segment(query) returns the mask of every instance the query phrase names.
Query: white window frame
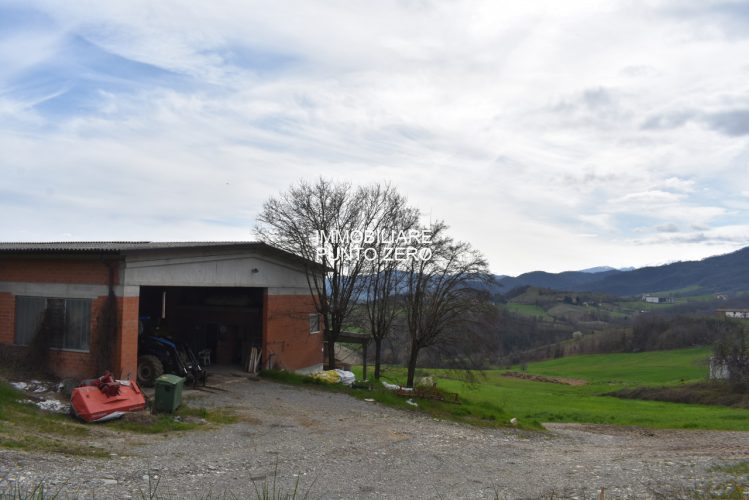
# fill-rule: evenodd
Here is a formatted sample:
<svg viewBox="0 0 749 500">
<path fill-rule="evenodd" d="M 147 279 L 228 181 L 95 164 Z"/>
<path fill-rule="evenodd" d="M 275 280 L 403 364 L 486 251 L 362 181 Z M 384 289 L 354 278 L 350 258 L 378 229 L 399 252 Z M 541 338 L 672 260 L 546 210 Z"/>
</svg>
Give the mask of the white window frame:
<svg viewBox="0 0 749 500">
<path fill-rule="evenodd" d="M 320 325 L 321 325 L 320 317 L 320 313 L 311 313 L 313 314 L 309 314 L 309 321 L 308 332 L 311 336 L 312 335 L 320 333 L 321 329 Z M 316 318 L 316 323 L 317 329 L 313 331 L 313 318 Z"/>
</svg>

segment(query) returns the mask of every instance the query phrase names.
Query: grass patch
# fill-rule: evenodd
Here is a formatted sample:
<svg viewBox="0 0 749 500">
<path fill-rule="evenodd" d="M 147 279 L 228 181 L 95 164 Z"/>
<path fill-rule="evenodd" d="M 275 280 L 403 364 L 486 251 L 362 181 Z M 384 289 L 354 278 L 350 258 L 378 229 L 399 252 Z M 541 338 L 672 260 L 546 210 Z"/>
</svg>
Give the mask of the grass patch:
<svg viewBox="0 0 749 500">
<path fill-rule="evenodd" d="M 15 389 L 5 382 L 0 381 L 0 447 L 19 450 L 49 452 L 73 455 L 100 457 L 109 457 L 109 451 L 92 446 L 81 444 L 91 433 L 93 425 L 120 430 L 148 434 L 153 434 L 213 427 L 238 422 L 239 418 L 226 409 L 217 409 L 195 408 L 185 405 L 181 406 L 174 415 L 150 415 L 143 413 L 127 415 L 138 417 L 132 420 L 121 420 L 100 424 L 84 424 L 67 415 L 45 412 L 33 405 L 24 401 L 26 397 L 24 393 Z"/>
<path fill-rule="evenodd" d="M 525 304 L 512 302 L 503 306 L 510 312 L 524 316 L 535 317 L 546 320 L 553 320 L 552 316 L 547 313 L 543 308 L 534 304 Z"/>
<path fill-rule="evenodd" d="M 109 426 L 116 429 L 145 434 L 154 434 L 214 428 L 219 425 L 231 424 L 240 421 L 239 417 L 227 410 L 222 408 L 217 409 L 197 408 L 182 404 L 174 414 L 158 414 L 152 415 L 146 412 L 134 414 L 128 418 L 124 418 L 110 423 Z"/>
<path fill-rule="evenodd" d="M 503 426 L 511 418 L 516 417 L 522 427 L 534 428 L 544 422 L 609 424 L 658 428 L 735 430 L 749 431 L 749 410 L 709 405 L 621 399 L 607 394 L 615 391 L 645 386 L 678 387 L 683 384 L 704 382 L 707 372 L 707 359 L 710 353 L 709 348 L 691 348 L 679 350 L 636 353 L 575 356 L 529 364 L 527 373 L 554 377 L 582 379 L 588 381 L 586 385 L 574 386 L 503 377 L 504 370 L 473 371 L 474 380 L 464 380 L 464 374 L 451 370 L 430 369 L 429 374 L 433 376 L 440 388 L 460 395 L 462 405 L 471 416 L 461 415 L 458 420 L 470 423 L 483 423 L 493 415 Z M 385 367 L 383 374 L 386 380 L 398 383 L 405 380 L 406 370 L 399 367 Z M 466 410 L 452 410 L 461 413 Z"/>
<path fill-rule="evenodd" d="M 665 351 L 651 351 L 639 353 L 619 353 L 570 356 L 547 361 L 528 364 L 527 372 L 542 375 L 586 379 L 589 383 L 630 385 L 635 384 L 652 385 L 675 384 L 690 381 L 704 380 L 708 372 L 708 361 L 712 350 L 708 347 L 691 348 Z"/>
<path fill-rule="evenodd" d="M 503 377 L 504 370 L 489 370 L 468 372 L 435 369 L 417 374 L 433 376 L 440 389 L 459 394 L 460 405 L 437 401 L 417 399 L 418 409 L 408 405 L 403 398 L 373 383 L 372 390 L 350 389 L 340 385 L 328 385 L 311 378 L 283 372 L 263 372 L 263 376 L 285 383 L 323 388 L 328 391 L 347 393 L 359 398 L 371 398 L 384 404 L 409 411 L 422 411 L 434 417 L 483 426 L 507 427 L 511 418 L 517 418 L 521 428 L 540 429 L 543 422 L 611 424 L 657 428 L 734 430 L 749 431 L 749 410 L 685 402 L 651 401 L 613 397 L 612 392 L 640 387 L 662 387 L 677 388 L 686 384 L 705 383 L 710 349 L 702 347 L 668 351 L 574 356 L 530 364 L 526 372 L 539 375 L 587 380 L 587 385 L 574 386 Z M 384 366 L 383 379 L 393 383 L 404 384 L 406 377 L 406 368 Z M 361 377 L 361 368 L 357 367 L 353 370 Z"/>
<path fill-rule="evenodd" d="M 344 393 L 362 399 L 372 399 L 379 403 L 406 411 L 426 413 L 434 418 L 459 422 L 486 427 L 510 427 L 510 416 L 496 402 L 486 401 L 473 402 L 464 398 L 460 395 L 458 403 L 421 398 L 416 395 L 410 398 L 419 406 L 414 406 L 407 403 L 409 396 L 400 396 L 390 390 L 385 389 L 378 381 L 372 381 L 367 388 L 351 388 L 338 384 L 327 384 L 311 377 L 285 372 L 270 370 L 264 370 L 261 375 L 265 378 L 292 385 L 305 386 L 331 392 Z M 405 370 L 403 370 L 403 377 L 399 378 L 395 372 L 388 372 L 389 376 L 384 379 L 401 384 L 405 382 Z M 528 429 L 541 429 L 540 423 L 528 421 L 523 423 L 520 427 Z M 357 376 L 362 376 L 359 368 Z M 448 394 L 445 399 L 450 399 Z"/>
<path fill-rule="evenodd" d="M 79 455 L 100 457 L 109 455 L 105 451 L 92 447 L 80 445 L 80 440 L 90 434 L 90 430 L 83 425 L 64 415 L 43 412 L 32 404 L 23 402 L 26 395 L 0 380 L 0 447 L 6 448 L 61 453 L 69 455 Z"/>
</svg>

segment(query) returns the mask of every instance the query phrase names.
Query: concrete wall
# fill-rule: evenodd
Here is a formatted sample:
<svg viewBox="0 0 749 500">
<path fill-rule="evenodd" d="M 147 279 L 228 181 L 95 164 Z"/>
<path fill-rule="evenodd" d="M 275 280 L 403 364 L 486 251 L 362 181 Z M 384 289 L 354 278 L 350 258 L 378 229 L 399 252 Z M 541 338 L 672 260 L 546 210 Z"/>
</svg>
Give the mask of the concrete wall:
<svg viewBox="0 0 749 500">
<path fill-rule="evenodd" d="M 126 261 L 124 282 L 125 286 L 211 286 L 272 288 L 277 289 L 288 289 L 293 293 L 298 290 L 309 290 L 304 272 L 301 268 L 267 256 L 227 250 L 181 250 L 168 252 L 137 252 L 129 253 Z"/>
</svg>

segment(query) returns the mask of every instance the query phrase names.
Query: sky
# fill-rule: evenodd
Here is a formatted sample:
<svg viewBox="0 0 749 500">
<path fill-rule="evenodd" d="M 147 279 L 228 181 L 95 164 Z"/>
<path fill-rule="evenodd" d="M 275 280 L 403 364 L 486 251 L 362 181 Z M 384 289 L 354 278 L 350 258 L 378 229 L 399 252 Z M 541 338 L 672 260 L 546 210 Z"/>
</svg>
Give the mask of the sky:
<svg viewBox="0 0 749 500">
<path fill-rule="evenodd" d="M 556 272 L 598 266 L 639 267 L 726 253 L 749 245 L 749 2 L 697 0 L 653 1 L 431 1 L 427 0 L 337 1 L 71 1 L 0 0 L 0 241 L 154 240 L 158 241 L 254 240 L 255 219 L 264 201 L 302 179 L 328 178 L 353 183 L 390 182 L 429 218 L 445 220 L 455 238 L 468 241 L 485 255 L 494 273 L 514 275 L 533 270 Z"/>
</svg>

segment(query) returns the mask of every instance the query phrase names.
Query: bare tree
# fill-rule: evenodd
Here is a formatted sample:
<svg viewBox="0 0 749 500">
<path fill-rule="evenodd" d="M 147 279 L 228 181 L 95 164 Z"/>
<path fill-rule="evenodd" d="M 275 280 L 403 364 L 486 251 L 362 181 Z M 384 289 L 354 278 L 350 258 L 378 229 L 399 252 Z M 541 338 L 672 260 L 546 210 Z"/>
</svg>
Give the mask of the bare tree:
<svg viewBox="0 0 749 500">
<path fill-rule="evenodd" d="M 363 293 L 363 282 L 360 278 L 366 263 L 365 257 L 367 246 L 365 242 L 352 242 L 351 235 L 380 230 L 392 187 L 375 184 L 359 187 L 320 178 L 313 184 L 301 180 L 284 193 L 267 201 L 257 219 L 256 232 L 263 241 L 307 259 L 305 270 L 309 287 L 317 310 L 324 318 L 324 336 L 328 344 L 328 366 L 335 369 L 335 344 L 356 302 Z"/>
<path fill-rule="evenodd" d="M 379 380 L 381 372 L 382 346 L 383 341 L 390 333 L 393 322 L 399 310 L 399 295 L 405 282 L 405 275 L 401 260 L 388 255 L 392 244 L 385 241 L 377 241 L 374 247 L 377 251 L 373 254 L 374 258 L 368 261 L 368 273 L 364 278 L 366 284 L 365 293 L 365 309 L 369 330 L 375 344 L 375 363 L 374 376 Z M 419 220 L 419 211 L 408 206 L 405 198 L 392 189 L 383 193 L 386 199 L 380 219 L 383 232 L 393 234 L 406 233 L 417 225 Z"/>
<path fill-rule="evenodd" d="M 467 243 L 455 241 L 446 234 L 447 226 L 440 221 L 431 225 L 431 259 L 413 259 L 408 264 L 406 279 L 406 312 L 410 346 L 407 385 L 413 387 L 415 371 L 420 349 L 436 345 L 460 328 L 469 315 L 483 307 L 486 302 L 486 295 L 479 290 L 483 284 L 491 280 L 486 260 Z"/>
</svg>

